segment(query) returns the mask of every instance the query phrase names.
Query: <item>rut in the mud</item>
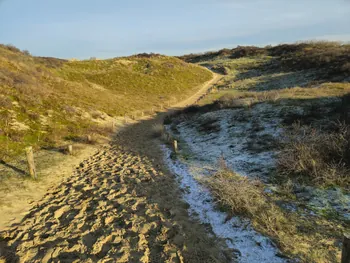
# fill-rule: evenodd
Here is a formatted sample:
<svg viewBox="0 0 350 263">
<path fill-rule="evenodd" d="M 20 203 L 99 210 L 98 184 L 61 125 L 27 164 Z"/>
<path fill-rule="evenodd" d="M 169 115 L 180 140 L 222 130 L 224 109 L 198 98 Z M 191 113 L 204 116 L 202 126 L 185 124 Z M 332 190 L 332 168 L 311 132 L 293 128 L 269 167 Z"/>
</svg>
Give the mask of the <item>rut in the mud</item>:
<svg viewBox="0 0 350 263">
<path fill-rule="evenodd" d="M 14 226 L 3 234 L 7 245 L 7 262 L 72 262 L 184 262 L 213 262 L 213 260 L 228 261 L 224 258 L 215 258 L 215 247 L 212 239 L 202 237 L 199 230 L 197 237 L 186 228 L 192 227 L 190 223 L 183 221 L 179 223 L 175 221 L 176 216 L 186 218 L 186 208 L 165 207 L 152 200 L 153 196 L 164 194 L 164 203 L 171 198 L 163 191 L 170 191 L 166 189 L 166 180 L 162 173 L 156 170 L 148 159 L 122 150 L 116 147 L 108 146 L 89 159 L 80 164 L 73 176 L 54 189 L 47 193 L 43 200 L 30 210 L 21 223 Z M 198 229 L 193 225 L 194 230 Z"/>
</svg>

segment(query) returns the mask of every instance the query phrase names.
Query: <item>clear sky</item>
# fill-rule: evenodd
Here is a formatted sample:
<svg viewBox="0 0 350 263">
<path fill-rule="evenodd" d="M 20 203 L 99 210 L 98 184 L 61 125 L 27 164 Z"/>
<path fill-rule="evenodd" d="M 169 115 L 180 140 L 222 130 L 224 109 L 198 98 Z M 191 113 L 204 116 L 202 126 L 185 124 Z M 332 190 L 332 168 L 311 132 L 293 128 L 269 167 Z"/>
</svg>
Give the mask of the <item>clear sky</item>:
<svg viewBox="0 0 350 263">
<path fill-rule="evenodd" d="M 22 49 L 27 49 L 34 55 L 67 58 L 85 58 L 94 57 L 103 58 L 121 56 L 144 52 L 152 52 L 173 55 L 235 47 L 239 45 L 265 45 L 316 39 L 350 41 L 350 0 L 12 0 L 11 0 L 0 0 L 0 43 L 12 44 Z"/>
</svg>

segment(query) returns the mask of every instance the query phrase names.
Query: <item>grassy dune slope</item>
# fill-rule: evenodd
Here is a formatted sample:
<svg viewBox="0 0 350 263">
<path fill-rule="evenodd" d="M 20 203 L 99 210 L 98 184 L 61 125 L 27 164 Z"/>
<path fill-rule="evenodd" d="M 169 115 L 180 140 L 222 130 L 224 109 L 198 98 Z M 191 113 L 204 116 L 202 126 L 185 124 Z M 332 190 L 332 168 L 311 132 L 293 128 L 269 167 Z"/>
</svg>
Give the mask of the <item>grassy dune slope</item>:
<svg viewBox="0 0 350 263">
<path fill-rule="evenodd" d="M 26 145 L 33 145 L 39 147 L 56 146 L 62 139 L 69 140 L 73 139 L 77 140 L 87 133 L 102 133 L 107 131 L 97 124 L 105 122 L 113 117 L 120 116 L 140 110 L 145 110 L 158 107 L 163 104 L 180 100 L 192 93 L 194 88 L 213 77 L 211 73 L 198 66 L 188 64 L 176 58 L 167 57 L 158 55 L 142 55 L 130 57 L 104 60 L 70 61 L 52 58 L 42 58 L 30 56 L 27 52 L 23 52 L 12 46 L 0 45 L 0 159 L 9 159 L 21 153 Z"/>
</svg>

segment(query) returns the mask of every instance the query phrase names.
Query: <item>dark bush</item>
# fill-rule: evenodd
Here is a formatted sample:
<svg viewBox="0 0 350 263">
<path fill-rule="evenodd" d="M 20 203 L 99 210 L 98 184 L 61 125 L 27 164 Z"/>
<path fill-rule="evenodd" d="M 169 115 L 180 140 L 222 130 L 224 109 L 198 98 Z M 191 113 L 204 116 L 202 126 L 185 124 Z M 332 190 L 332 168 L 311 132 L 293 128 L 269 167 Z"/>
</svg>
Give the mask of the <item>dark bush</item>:
<svg viewBox="0 0 350 263">
<path fill-rule="evenodd" d="M 253 46 L 238 46 L 238 47 L 232 50 L 230 58 L 236 59 L 237 58 L 247 57 L 254 56 L 265 55 L 267 54 L 267 50 L 265 48 L 261 48 Z"/>
<path fill-rule="evenodd" d="M 194 106 L 190 106 L 185 108 L 183 111 L 184 114 L 191 114 L 198 113 L 200 111 L 200 107 L 195 105 Z"/>
</svg>

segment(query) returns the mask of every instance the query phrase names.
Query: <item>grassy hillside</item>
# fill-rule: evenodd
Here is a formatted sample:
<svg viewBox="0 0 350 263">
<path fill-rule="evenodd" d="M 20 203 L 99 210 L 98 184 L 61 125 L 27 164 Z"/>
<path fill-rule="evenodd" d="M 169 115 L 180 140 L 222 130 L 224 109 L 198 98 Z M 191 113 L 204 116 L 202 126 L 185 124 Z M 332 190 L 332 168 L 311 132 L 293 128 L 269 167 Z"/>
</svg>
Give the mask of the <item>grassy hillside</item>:
<svg viewBox="0 0 350 263">
<path fill-rule="evenodd" d="M 142 55 L 104 60 L 93 59 L 84 61 L 71 61 L 52 58 L 33 57 L 27 52 L 8 45 L 0 45 L 0 159 L 9 159 L 21 153 L 26 145 L 33 145 L 37 147 L 47 147 L 57 145 L 63 140 L 79 139 L 85 134 L 94 132 L 103 133 L 100 123 L 105 123 L 108 119 L 141 110 L 145 110 L 182 99 L 192 92 L 200 84 L 210 79 L 212 75 L 209 71 L 195 65 L 188 64 L 178 59 L 159 55 Z"/>
<path fill-rule="evenodd" d="M 253 166 L 257 171 L 258 185 L 255 179 L 240 176 L 234 171 L 224 170 L 211 177 L 206 182 L 221 207 L 230 214 L 241 215 L 250 219 L 255 229 L 271 237 L 285 254 L 294 258 L 300 258 L 302 262 L 340 262 L 342 234 L 349 228 L 350 168 L 349 156 L 350 132 L 350 45 L 330 42 L 312 42 L 264 47 L 240 47 L 201 54 L 192 54 L 181 57 L 186 61 L 200 64 L 225 75 L 221 82 L 216 85 L 204 99 L 200 101 L 198 107 L 192 107 L 173 117 L 173 129 L 179 126 L 186 127 L 186 121 L 202 132 L 201 136 L 196 136 L 196 146 L 200 143 L 200 137 L 204 137 L 202 148 L 210 148 L 209 134 L 216 141 L 228 134 L 230 139 L 227 143 L 235 142 L 224 157 L 228 160 L 234 159 L 236 153 L 243 160 L 246 152 L 250 162 L 247 167 Z M 274 167 L 263 175 L 264 160 L 254 166 L 254 160 L 270 152 L 274 154 Z M 237 144 L 241 145 L 239 153 L 234 150 Z M 234 164 L 240 168 L 245 166 L 239 162 Z M 264 191 L 273 185 L 272 192 Z M 213 153 L 216 146 L 213 142 Z M 166 121 L 171 124 L 171 118 Z"/>
<path fill-rule="evenodd" d="M 252 46 L 238 46 L 237 48 L 229 49 L 223 49 L 219 51 L 200 54 L 192 54 L 179 57 L 187 62 L 196 63 L 202 63 L 216 61 L 220 59 L 232 60 L 243 58 L 256 58 L 267 57 L 273 60 L 270 66 L 284 71 L 289 70 L 301 70 L 318 69 L 318 79 L 338 80 L 350 76 L 350 44 L 343 44 L 336 42 L 306 42 L 308 43 L 289 44 L 285 44 L 274 46 L 267 46 L 263 48 Z M 220 70 L 225 74 L 225 66 L 221 65 L 222 66 L 215 69 Z M 249 64 L 249 67 L 257 68 L 256 66 L 260 67 L 260 65 L 253 65 Z"/>
</svg>

